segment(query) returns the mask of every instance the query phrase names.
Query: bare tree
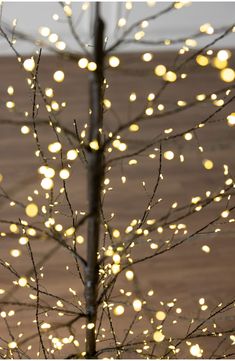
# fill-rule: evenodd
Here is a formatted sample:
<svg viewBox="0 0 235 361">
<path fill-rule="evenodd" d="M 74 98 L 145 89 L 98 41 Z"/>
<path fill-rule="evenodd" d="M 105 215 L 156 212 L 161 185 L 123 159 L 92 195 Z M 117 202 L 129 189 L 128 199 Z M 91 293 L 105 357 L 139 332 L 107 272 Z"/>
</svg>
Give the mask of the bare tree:
<svg viewBox="0 0 235 361">
<path fill-rule="evenodd" d="M 21 129 L 22 135 L 33 134 L 31 147 L 36 152 L 31 171 L 37 173 L 20 182 L 16 178 L 12 189 L 7 184 L 0 188 L 3 208 L 0 219 L 3 250 L 0 261 L 5 286 L 0 289 L 0 301 L 2 330 L 0 354 L 2 358 L 94 358 L 104 357 L 123 358 L 172 358 L 183 357 L 234 358 L 234 314 L 235 296 L 218 294 L 216 299 L 207 301 L 203 294 L 195 303 L 195 296 L 183 301 L 184 311 L 178 297 L 161 293 L 160 300 L 154 298 L 156 289 L 147 289 L 147 281 L 154 271 L 155 261 L 161 266 L 161 256 L 165 261 L 164 268 L 167 272 L 170 262 L 178 257 L 177 251 L 186 248 L 185 259 L 196 244 L 200 244 L 200 253 L 207 256 L 212 249 L 204 241 L 210 237 L 233 237 L 234 183 L 230 169 L 233 165 L 227 150 L 226 161 L 217 172 L 217 179 L 210 189 L 202 189 L 204 179 L 214 168 L 219 167 L 222 150 L 217 151 L 213 162 L 207 155 L 206 145 L 217 140 L 207 140 L 211 134 L 224 134 L 228 139 L 235 121 L 234 104 L 234 86 L 235 72 L 228 63 L 233 61 L 232 51 L 216 48 L 225 37 L 234 35 L 235 24 L 215 29 L 208 22 L 191 36 L 166 39 L 146 40 L 145 28 L 163 16 L 171 16 L 186 5 L 180 2 L 165 4 L 163 9 L 129 25 L 127 20 L 133 5 L 128 2 L 123 5 L 126 14 L 118 20 L 116 39 L 111 44 L 106 37 L 105 21 L 101 3 L 92 3 L 93 15 L 92 35 L 87 45 L 76 28 L 89 4 L 84 4 L 77 20 L 72 10 L 73 4 L 59 3 L 64 13 L 64 19 L 78 48 L 77 52 L 66 49 L 66 44 L 46 27 L 39 29 L 45 41 L 18 30 L 17 21 L 10 25 L 4 21 L 4 5 L 0 29 L 1 43 L 8 44 L 15 56 L 19 72 L 27 81 L 27 92 L 30 111 L 17 106 L 13 100 L 14 88 L 9 85 L 7 98 L 2 101 L 3 114 L 0 119 L 1 128 Z M 59 59 L 63 67 L 77 66 L 85 72 L 88 83 L 89 104 L 85 119 L 67 112 L 66 101 L 55 100 L 54 89 L 44 85 L 50 59 Z M 129 64 L 138 55 L 117 55 L 120 47 L 132 43 L 151 46 L 178 46 L 164 62 L 151 66 L 154 51 L 144 53 L 140 65 Z M 178 97 L 186 79 L 195 73 L 207 79 L 204 71 L 213 65 L 213 81 L 219 84 L 222 80 L 226 85 L 211 88 L 186 101 Z M 117 93 L 115 75 L 139 80 L 147 95 L 139 101 L 135 89 L 128 94 L 127 104 L 113 106 L 109 98 L 110 84 Z M 189 188 L 190 200 L 183 195 L 180 203 L 171 197 L 171 189 L 179 175 L 183 184 L 189 173 L 179 169 L 184 166 L 188 143 L 197 174 L 195 189 Z M 20 39 L 36 45 L 37 49 L 32 57 L 24 57 L 17 45 Z M 66 74 L 59 68 L 53 75 L 55 83 L 62 83 Z M 130 177 L 131 184 L 127 193 L 123 188 L 116 190 L 117 198 L 112 202 L 112 188 L 124 187 Z M 143 167 L 131 176 L 131 170 L 141 161 Z M 169 164 L 177 158 L 179 162 L 172 173 Z M 129 204 L 128 192 L 139 200 Z M 28 193 L 17 199 L 18 188 Z M 207 41 L 195 49 L 198 38 Z M 155 80 L 153 93 L 149 86 L 150 78 Z M 44 54 L 45 49 L 55 54 L 54 58 Z M 6 204 L 13 208 L 6 215 L 4 209 Z M 146 184 L 144 172 L 152 173 Z M 39 180 L 40 186 L 32 192 L 32 188 Z M 130 221 L 125 219 L 134 214 L 138 216 Z M 118 221 L 116 212 L 125 214 Z M 191 255 L 191 262 L 202 257 Z M 30 323 L 24 332 L 24 321 Z M 16 241 L 19 248 L 11 248 Z M 58 276 L 53 273 L 53 266 L 57 270 Z M 184 276 L 179 272 L 178 279 Z"/>
</svg>

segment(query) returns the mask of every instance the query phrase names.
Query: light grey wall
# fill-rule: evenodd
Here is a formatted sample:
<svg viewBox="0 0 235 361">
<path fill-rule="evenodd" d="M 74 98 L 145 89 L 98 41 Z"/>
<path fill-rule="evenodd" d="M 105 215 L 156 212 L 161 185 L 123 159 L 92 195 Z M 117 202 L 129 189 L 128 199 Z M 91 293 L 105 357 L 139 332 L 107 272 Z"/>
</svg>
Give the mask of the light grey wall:
<svg viewBox="0 0 235 361">
<path fill-rule="evenodd" d="M 168 14 L 158 20 L 151 23 L 146 32 L 146 39 L 155 40 L 163 38 L 175 38 L 192 34 L 198 31 L 200 25 L 209 22 L 215 28 L 229 25 L 235 23 L 235 2 L 193 2 L 192 4 L 181 9 Z M 17 29 L 25 32 L 34 37 L 40 37 L 37 30 L 41 26 L 48 26 L 51 30 L 59 35 L 61 40 L 65 41 L 70 49 L 77 50 L 77 44 L 71 36 L 67 23 L 54 21 L 52 18 L 53 14 L 57 14 L 63 19 L 65 19 L 63 10 L 59 4 L 55 2 L 4 2 L 2 12 L 2 20 L 10 24 L 15 17 L 18 21 Z M 116 28 L 117 21 L 125 12 L 125 3 L 121 2 L 106 2 L 102 4 L 103 10 L 103 16 L 107 25 L 106 32 L 108 39 L 108 44 L 110 44 L 121 34 L 122 30 Z M 143 2 L 133 2 L 133 10 L 129 13 L 128 25 L 141 18 L 155 13 L 169 6 L 170 2 L 157 2 L 152 8 Z M 90 34 L 92 15 L 92 11 L 87 10 L 77 27 L 80 36 L 88 44 L 92 42 Z M 18 42 L 16 46 L 23 53 L 29 53 L 36 49 L 36 47 L 25 42 Z M 231 47 L 235 47 L 235 32 L 218 44 L 218 46 Z M 75 20 L 82 14 L 81 7 L 83 3 L 79 2 L 73 2 L 72 7 Z M 0 39 L 0 55 L 12 53 L 5 41 Z M 138 45 L 130 45 L 119 48 L 121 51 L 143 49 Z M 199 45 L 205 44 L 205 41 L 199 41 Z M 90 9 L 93 8 L 91 3 Z M 208 35 L 206 40 L 208 42 Z"/>
</svg>

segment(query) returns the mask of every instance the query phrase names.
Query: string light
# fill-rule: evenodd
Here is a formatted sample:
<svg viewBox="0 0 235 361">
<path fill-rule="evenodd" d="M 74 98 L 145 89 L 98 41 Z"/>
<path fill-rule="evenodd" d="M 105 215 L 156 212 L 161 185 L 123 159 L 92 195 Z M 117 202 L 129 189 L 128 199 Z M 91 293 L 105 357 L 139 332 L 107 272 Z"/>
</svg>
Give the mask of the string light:
<svg viewBox="0 0 235 361">
<path fill-rule="evenodd" d="M 5 341 L 8 348 L 7 356 L 22 355 L 55 357 L 69 345 L 79 348 L 78 353 L 82 358 L 88 357 L 83 344 L 76 340 L 76 335 L 66 321 L 73 305 L 81 312 L 78 325 L 84 333 L 94 334 L 101 353 L 103 340 L 107 343 L 111 330 L 116 344 L 115 356 L 123 358 L 130 349 L 119 347 L 123 342 L 116 341 L 112 323 L 113 315 L 125 320 L 130 311 L 135 317 L 128 330 L 129 345 L 141 335 L 141 341 L 133 350 L 133 354 L 149 358 L 152 351 L 152 342 L 163 343 L 154 351 L 157 357 L 162 358 L 164 354 L 172 358 L 181 356 L 181 342 L 192 357 L 204 358 L 204 350 L 187 335 L 175 343 L 171 330 L 183 320 L 189 323 L 190 331 L 195 325 L 198 337 L 209 332 L 206 323 L 208 314 L 212 312 L 203 297 L 196 301 L 195 313 L 203 312 L 204 328 L 197 329 L 198 317 L 188 320 L 176 298 L 166 300 L 156 291 L 144 287 L 139 293 L 139 263 L 172 249 L 200 233 L 191 233 L 191 219 L 198 212 L 204 212 L 209 204 L 220 209 L 215 222 L 211 222 L 205 232 L 212 233 L 214 237 L 235 221 L 231 207 L 233 180 L 229 165 L 219 166 L 215 160 L 205 159 L 208 148 L 203 142 L 203 131 L 210 128 L 214 122 L 210 120 L 224 108 L 233 90 L 228 88 L 195 95 L 185 94 L 181 97 L 176 86 L 185 84 L 193 77 L 190 66 L 185 67 L 183 57 L 199 72 L 206 72 L 195 64 L 210 69 L 224 82 L 229 83 L 235 81 L 235 72 L 230 63 L 232 51 L 223 49 L 217 51 L 208 47 L 195 52 L 192 48 L 198 46 L 197 33 L 190 38 L 181 39 L 175 66 L 169 69 L 167 61 L 162 64 L 153 64 L 154 54 L 148 51 L 139 54 L 139 61 L 146 61 L 146 76 L 155 76 L 156 87 L 143 87 L 137 97 L 134 80 L 129 82 L 128 93 L 121 94 L 125 99 L 128 114 L 126 120 L 116 112 L 118 97 L 111 96 L 112 78 L 103 74 L 100 107 L 103 111 L 105 126 L 99 125 L 93 133 L 93 124 L 82 120 L 78 110 L 74 123 L 62 121 L 64 109 L 72 103 L 67 94 L 63 96 L 48 83 L 46 89 L 37 83 L 43 67 L 37 65 L 33 57 L 24 60 L 19 55 L 17 59 L 22 69 L 29 72 L 26 84 L 32 93 L 33 106 L 20 109 L 14 95 L 18 96 L 18 88 L 11 85 L 4 87 L 7 98 L 3 100 L 3 104 L 11 114 L 21 114 L 22 119 L 19 124 L 20 136 L 24 141 L 34 140 L 37 148 L 33 151 L 39 164 L 35 166 L 39 189 L 31 189 L 23 203 L 1 192 L 15 214 L 19 208 L 24 213 L 3 224 L 1 232 L 2 241 L 9 238 L 8 259 L 2 261 L 3 268 L 14 275 L 13 285 L 23 297 L 30 298 L 30 309 L 40 307 L 32 321 L 40 331 L 46 348 L 35 349 L 35 343 L 25 345 L 18 340 L 29 337 L 21 332 L 13 332 L 11 342 Z M 214 176 L 202 170 L 222 169 L 222 186 L 215 191 L 214 187 L 185 194 L 184 203 L 171 189 L 168 198 L 161 196 L 167 188 L 167 181 L 172 183 L 172 170 L 177 163 L 179 168 L 187 167 L 190 160 L 187 151 L 190 146 L 194 148 L 203 175 Z M 124 224 L 118 223 L 119 211 L 104 207 L 98 219 L 86 204 L 83 195 L 76 201 L 68 179 L 76 174 L 81 178 L 80 187 L 82 183 L 83 172 L 79 168 L 82 163 L 89 170 L 91 159 L 100 159 L 102 164 L 102 175 L 97 172 L 94 162 L 92 180 L 100 184 L 99 202 L 110 204 L 118 186 L 122 187 L 127 209 L 123 209 Z M 71 286 L 78 272 L 82 284 L 89 288 L 89 281 L 83 280 L 84 270 L 88 269 L 89 245 L 93 219 L 101 225 L 99 246 L 92 255 L 97 258 L 97 290 L 101 307 L 97 311 L 97 323 L 89 321 L 83 311 L 89 308 L 79 287 Z M 67 45 L 58 35 L 45 26 L 39 28 L 39 34 L 47 39 L 36 41 L 41 46 L 46 44 L 59 55 L 76 61 L 78 75 L 96 79 L 103 68 L 84 52 L 84 58 L 65 50 Z M 60 247 L 59 256 L 68 255 L 76 262 L 66 262 L 58 272 L 58 281 L 64 270 L 69 280 L 62 294 L 53 295 L 53 287 L 47 292 L 47 278 L 50 271 L 50 262 L 46 262 L 57 250 L 50 249 L 50 253 L 43 255 L 46 261 L 41 262 L 33 252 L 51 239 Z M 206 109 L 208 104 L 216 112 L 180 129 L 170 120 L 196 106 Z M 124 29 L 117 30 L 127 42 L 145 42 L 153 19 L 143 19 L 134 25 L 127 37 Z M 9 328 L 21 326 L 24 322 L 19 321 L 20 300 L 15 310 L 8 307 L 0 312 L 2 322 L 12 316 Z M 71 1 L 63 3 L 64 19 L 55 13 L 52 17 L 55 22 L 68 21 L 72 31 L 76 31 Z M 135 72 L 135 67 L 126 69 L 125 60 L 115 55 L 108 56 L 104 60 L 104 68 L 118 68 L 123 60 L 123 72 L 128 76 Z M 157 169 L 153 185 L 144 178 L 145 172 L 141 172 L 141 178 L 134 188 L 135 170 L 140 173 L 143 166 L 150 164 Z M 116 26 L 128 29 L 130 10 L 137 5 L 128 0 L 124 5 L 126 13 L 118 19 Z M 146 207 L 142 214 L 130 208 L 139 207 L 138 203 L 131 203 L 130 188 L 141 199 L 147 197 Z M 235 124 L 235 112 L 217 119 L 226 132 Z M 142 145 L 148 124 L 159 127 L 160 131 L 154 134 L 152 143 Z M 201 253 L 202 260 L 211 259 L 209 253 L 213 253 L 213 245 L 199 244 L 197 251 Z M 218 33 L 209 22 L 200 26 L 201 37 Z M 66 78 L 63 70 L 57 70 L 48 77 L 60 84 Z M 27 269 L 20 271 L 20 265 L 25 257 L 26 251 L 33 266 L 30 274 Z M 218 305 L 211 326 L 219 341 L 224 331 L 217 333 L 216 317 L 220 314 Z M 161 46 L 175 45 L 179 39 L 161 39 Z M 86 115 L 95 119 L 96 115 L 92 101 Z M 173 4 L 172 9 L 181 9 L 188 2 L 182 1 Z M 100 312 L 107 316 L 111 326 L 106 329 Z M 81 4 L 81 11 L 85 12 L 90 6 L 89 1 Z M 42 141 L 44 128 L 47 133 L 51 143 Z M 227 334 L 229 342 L 235 343 L 235 336 Z M 104 39 L 104 49 L 109 48 L 109 38 Z M 96 49 L 94 41 L 83 46 Z M 78 33 L 78 44 L 83 41 L 82 34 Z M 0 288 L 0 297 L 9 291 Z M 88 223 L 88 238 L 83 234 Z M 165 90 L 169 92 L 171 100 L 167 101 Z M 147 311 L 149 316 L 149 325 L 144 317 Z M 155 6 L 155 2 L 148 0 L 148 6 Z M 189 212 L 185 216 L 179 212 L 185 209 Z M 31 114 L 35 115 L 34 123 L 30 123 Z M 16 40 L 13 35 L 11 43 L 13 48 Z M 114 176 L 116 169 L 119 175 L 115 182 Z M 7 178 L 0 176 L 0 181 L 5 182 Z M 165 208 L 169 209 L 165 215 L 161 213 Z M 64 331 L 57 331 L 63 324 Z M 136 212 L 134 219 L 128 217 Z M 44 120 L 44 111 L 49 114 Z M 92 186 L 90 192 L 98 190 Z M 187 169 L 181 174 L 187 175 Z M 96 73 L 89 75 L 87 71 Z M 111 118 L 116 118 L 117 124 Z M 13 29 L 17 23 L 15 19 Z"/>
<path fill-rule="evenodd" d="M 160 321 L 163 321 L 166 317 L 166 313 L 162 311 L 158 311 L 156 314 L 156 319 Z"/>
<path fill-rule="evenodd" d="M 109 59 L 109 65 L 114 68 L 118 67 L 120 63 L 120 59 L 116 56 L 111 56 Z"/>
<path fill-rule="evenodd" d="M 46 190 L 49 190 L 53 188 L 54 184 L 53 180 L 49 178 L 43 178 L 41 182 L 41 187 Z"/>
<path fill-rule="evenodd" d="M 38 207 L 35 203 L 31 203 L 27 205 L 25 211 L 27 216 L 32 218 L 37 216 L 38 212 Z"/>
<path fill-rule="evenodd" d="M 115 307 L 113 313 L 114 311 L 114 315 L 116 316 L 120 316 L 123 315 L 125 310 L 123 305 L 119 305 Z"/>
<path fill-rule="evenodd" d="M 214 166 L 213 162 L 212 161 L 208 159 L 204 159 L 203 161 L 203 165 L 206 170 L 211 170 Z"/>
<path fill-rule="evenodd" d="M 174 159 L 174 152 L 169 150 L 169 151 L 164 152 L 164 158 L 168 160 L 170 160 Z"/>
<path fill-rule="evenodd" d="M 164 80 L 165 80 L 169 82 L 175 82 L 177 78 L 177 76 L 175 72 L 171 71 L 167 71 L 163 76 Z"/>
<path fill-rule="evenodd" d="M 48 37 L 50 34 L 50 29 L 47 27 L 40 27 L 39 29 L 39 33 L 44 37 Z"/>
<path fill-rule="evenodd" d="M 18 347 L 16 342 L 14 341 L 8 343 L 8 348 L 10 349 L 14 349 Z"/>
<path fill-rule="evenodd" d="M 227 122 L 229 126 L 234 126 L 235 124 L 235 112 L 233 113 L 231 113 L 231 114 L 227 116 Z"/>
<path fill-rule="evenodd" d="M 224 68 L 226 69 L 221 70 L 220 75 L 221 79 L 225 82 L 233 82 L 235 78 L 235 73 L 233 69 L 229 68 Z"/>
<path fill-rule="evenodd" d="M 69 170 L 67 169 L 62 169 L 61 171 L 60 169 L 59 175 L 61 179 L 65 180 L 69 178 L 70 174 Z"/>
<path fill-rule="evenodd" d="M 196 60 L 197 64 L 203 67 L 208 65 L 209 63 L 209 61 L 207 57 L 203 55 L 198 55 L 196 58 Z"/>
<path fill-rule="evenodd" d="M 143 61 L 148 62 L 150 62 L 152 60 L 153 56 L 151 53 L 144 53 L 142 56 Z"/>
<path fill-rule="evenodd" d="M 88 70 L 92 72 L 96 70 L 97 68 L 97 64 L 94 62 L 89 62 L 87 66 Z"/>
<path fill-rule="evenodd" d="M 87 58 L 81 58 L 80 60 L 79 58 L 78 65 L 81 69 L 85 69 L 88 65 L 89 62 Z"/>
<path fill-rule="evenodd" d="M 133 306 L 134 311 L 136 312 L 140 312 L 142 308 L 142 304 L 141 300 L 137 299 L 135 299 L 132 304 Z"/>
<path fill-rule="evenodd" d="M 35 66 L 35 62 L 33 58 L 29 58 L 31 59 L 26 59 L 23 64 L 24 69 L 29 72 L 32 72 L 34 70 Z"/>
<path fill-rule="evenodd" d="M 27 279 L 25 277 L 21 277 L 18 281 L 19 286 L 21 287 L 25 287 L 27 284 Z"/>
<path fill-rule="evenodd" d="M 218 50 L 217 57 L 220 61 L 225 61 L 229 59 L 231 55 L 231 52 L 227 50 L 220 50 L 219 52 Z"/>
<path fill-rule="evenodd" d="M 7 92 L 9 95 L 13 95 L 14 93 L 14 87 L 12 86 L 10 86 L 7 88 Z"/>
<path fill-rule="evenodd" d="M 202 357 L 203 352 L 199 345 L 197 344 L 193 345 L 190 348 L 190 354 L 195 357 L 200 358 Z"/>
<path fill-rule="evenodd" d="M 67 159 L 70 160 L 75 160 L 78 156 L 78 151 L 73 149 L 71 151 L 70 149 L 67 153 Z"/>
<path fill-rule="evenodd" d="M 161 77 L 162 76 L 166 73 L 167 70 L 165 66 L 163 65 L 157 65 L 154 70 L 154 72 L 156 75 Z"/>
<path fill-rule="evenodd" d="M 55 81 L 59 83 L 64 81 L 65 76 L 63 71 L 62 70 L 58 70 L 54 73 L 53 77 Z"/>
<path fill-rule="evenodd" d="M 160 343 L 165 339 L 165 335 L 163 334 L 161 330 L 158 330 L 154 332 L 153 337 L 154 341 L 158 343 Z"/>
<path fill-rule="evenodd" d="M 62 148 L 61 143 L 57 142 L 55 142 L 48 145 L 48 150 L 52 153 L 58 153 L 61 149 Z"/>
</svg>

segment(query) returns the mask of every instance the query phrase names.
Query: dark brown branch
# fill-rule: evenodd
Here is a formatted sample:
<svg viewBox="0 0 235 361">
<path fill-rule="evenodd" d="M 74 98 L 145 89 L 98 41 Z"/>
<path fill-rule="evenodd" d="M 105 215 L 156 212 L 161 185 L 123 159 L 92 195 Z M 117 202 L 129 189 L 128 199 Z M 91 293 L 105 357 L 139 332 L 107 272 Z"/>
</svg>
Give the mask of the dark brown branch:
<svg viewBox="0 0 235 361">
<path fill-rule="evenodd" d="M 86 358 L 94 358 L 96 355 L 96 344 L 95 329 L 97 313 L 97 296 L 98 276 L 99 268 L 97 259 L 97 255 L 99 247 L 100 217 L 100 201 L 102 186 L 104 172 L 103 147 L 101 147 L 101 136 L 100 131 L 103 126 L 103 65 L 104 55 L 103 51 L 104 47 L 104 23 L 100 16 L 100 3 L 95 3 L 94 46 L 94 59 L 97 66 L 97 70 L 90 74 L 91 116 L 89 134 L 89 142 L 96 145 L 87 150 L 87 169 L 88 173 L 87 177 L 89 214 L 91 215 L 88 220 L 87 251 L 87 262 L 85 282 L 85 296 L 87 320 L 86 341 Z"/>
<path fill-rule="evenodd" d="M 36 285 L 36 298 L 37 296 L 36 303 L 36 321 L 37 329 L 39 337 L 40 343 L 43 353 L 45 359 L 47 359 L 47 355 L 46 348 L 45 348 L 41 332 L 40 328 L 39 313 L 40 291 L 39 293 L 39 282 L 38 275 L 34 258 L 30 242 L 28 242 L 28 247 L 30 255 L 31 260 L 33 265 L 35 279 Z"/>
</svg>

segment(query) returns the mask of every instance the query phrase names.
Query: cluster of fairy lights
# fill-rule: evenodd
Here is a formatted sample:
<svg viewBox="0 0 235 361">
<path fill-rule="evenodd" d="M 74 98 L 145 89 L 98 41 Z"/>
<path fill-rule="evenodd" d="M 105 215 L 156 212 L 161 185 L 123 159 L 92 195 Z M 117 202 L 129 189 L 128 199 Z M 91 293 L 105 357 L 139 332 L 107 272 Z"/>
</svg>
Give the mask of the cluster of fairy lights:
<svg viewBox="0 0 235 361">
<path fill-rule="evenodd" d="M 9 232 L 18 239 L 18 246 L 10 250 L 10 256 L 15 259 L 23 256 L 23 248 L 39 235 L 37 228 L 31 225 L 31 221 L 44 219 L 43 225 L 46 232 L 55 231 L 74 245 L 81 246 L 86 243 L 86 238 L 78 232 L 75 226 L 66 227 L 56 220 L 49 208 L 57 208 L 58 202 L 51 200 L 51 194 L 60 180 L 64 186 L 71 175 L 73 166 L 79 159 L 82 145 L 86 143 L 86 135 L 87 123 L 80 133 L 80 146 L 65 150 L 60 138 L 63 129 L 58 126 L 54 130 L 59 136 L 46 148 L 51 160 L 50 165 L 41 164 L 37 171 L 40 177 L 39 188 L 34 190 L 34 196 L 29 195 L 24 206 L 26 218 L 9 225 Z M 139 244 L 139 240 L 144 238 L 151 251 L 156 252 L 163 246 L 170 247 L 172 236 L 188 237 L 189 231 L 185 221 L 159 225 L 157 218 L 151 218 L 141 225 L 139 219 L 132 219 L 123 232 L 116 228 L 112 228 L 106 222 L 106 232 L 112 239 L 112 244 L 101 248 L 97 259 L 105 259 L 104 265 L 99 270 L 101 282 L 104 286 L 111 278 L 123 273 L 127 285 L 134 285 L 137 278 L 133 266 L 135 262 L 131 252 Z M 150 326 L 142 331 L 142 343 L 135 347 L 135 352 L 144 356 L 152 347 L 152 342 L 158 344 L 168 341 L 168 351 L 176 355 L 181 351 L 181 344 L 177 345 L 164 333 L 164 326 L 169 314 L 172 318 L 172 324 L 178 324 L 178 318 L 183 312 L 176 298 L 168 302 L 161 301 L 158 309 L 151 311 Z M 232 92 L 229 86 L 235 79 L 235 72 L 230 64 L 232 52 L 226 49 L 214 50 L 208 48 L 193 59 L 194 64 L 199 67 L 212 67 L 217 71 L 219 80 L 228 84 L 228 89 L 222 94 L 197 94 L 194 101 L 199 104 L 207 101 L 216 108 L 223 107 Z M 204 210 L 208 203 L 218 203 L 227 200 L 226 207 L 221 210 L 220 217 L 225 223 L 233 223 L 235 219 L 231 217 L 229 202 L 231 198 L 230 189 L 234 187 L 234 182 L 230 175 L 229 165 L 223 164 L 224 184 L 216 195 L 208 189 L 204 195 L 193 194 L 189 204 L 192 214 Z M 151 297 L 156 293 L 151 288 L 143 298 L 136 297 L 135 292 L 121 288 L 119 291 L 123 302 L 103 301 L 103 309 L 107 309 L 116 317 L 124 317 L 131 307 L 136 314 L 139 329 L 146 307 L 152 305 Z M 176 71 L 158 62 L 155 53 L 147 52 L 141 55 L 141 61 L 152 64 L 152 75 L 169 85 L 190 77 L 190 73 Z M 47 352 L 52 354 L 63 349 L 68 344 L 80 349 L 80 341 L 72 334 L 62 337 L 52 331 L 53 322 L 42 321 L 40 327 L 43 337 L 48 339 L 50 344 L 47 348 Z M 133 135 L 141 131 L 141 126 L 145 119 L 155 117 L 168 111 L 167 105 L 159 102 L 154 93 L 148 93 L 146 100 L 146 107 L 141 117 L 128 125 L 127 129 Z M 45 108 L 49 115 L 55 115 L 68 105 L 66 101 L 60 102 L 56 100 L 56 92 L 52 85 L 44 90 Z M 119 155 L 128 154 L 128 144 L 122 138 L 122 134 L 110 132 L 108 136 L 107 157 L 111 153 Z M 39 34 L 49 44 L 62 52 L 67 48 L 66 43 L 47 27 L 40 27 Z M 27 84 L 32 90 L 37 56 L 25 59 L 18 59 L 27 75 Z M 162 156 L 164 161 L 185 163 L 184 153 L 178 154 L 170 146 L 167 141 Z M 180 136 L 184 142 L 193 142 L 207 124 L 202 122 Z M 203 357 L 203 351 L 199 341 L 186 339 L 183 344 L 187 346 L 191 355 L 198 358 Z M 14 285 L 29 291 L 35 283 L 35 277 L 19 275 L 18 279 L 13 281 Z M 87 73 L 96 71 L 97 64 L 84 56 L 78 59 L 78 68 Z M 204 156 L 204 147 L 198 143 L 198 149 L 201 154 L 201 168 L 209 172 L 214 168 L 216 161 Z M 8 85 L 6 107 L 11 113 L 18 109 L 14 99 L 15 91 L 13 85 Z M 25 111 L 26 123 L 20 127 L 22 135 L 37 137 L 30 122 L 30 111 Z M 18 337 L 9 340 L 7 355 L 13 356 L 20 346 L 23 333 L 19 333 Z M 187 39 L 177 53 L 182 56 L 198 46 L 197 39 Z M 128 24 L 128 15 L 133 7 L 132 2 L 125 2 L 126 16 L 118 20 L 117 27 L 125 30 Z M 149 22 L 145 19 L 133 35 L 136 42 L 145 37 Z M 114 54 L 107 57 L 107 66 L 116 71 L 122 64 L 121 59 Z M 66 71 L 58 68 L 51 76 L 51 82 L 62 83 L 66 80 Z M 214 35 L 214 28 L 210 23 L 201 24 L 199 31 L 206 36 Z M 18 311 L 13 309 L 6 311 L 2 305 L 0 316 L 5 320 L 16 316 Z M 112 181 L 107 175 L 104 180 L 103 191 L 104 195 L 113 190 Z M 59 317 L 64 317 L 65 306 L 63 300 L 58 300 L 55 305 Z M 235 124 L 235 111 L 226 115 L 226 125 L 232 128 Z M 157 144 L 146 157 L 153 160 L 159 156 L 160 149 Z M 205 298 L 200 298 L 198 302 L 199 308 L 204 313 L 208 312 L 208 306 Z M 88 145 L 92 152 L 100 151 L 98 139 L 93 139 Z M 37 204 L 36 197 L 44 194 L 49 203 L 54 202 L 48 206 Z M 63 8 L 66 17 L 72 18 L 73 12 L 69 2 L 66 2 Z M 126 161 L 128 166 L 136 166 L 141 158 L 129 156 Z M 133 104 L 138 101 L 138 94 L 133 90 L 128 96 L 128 103 Z M 112 101 L 105 97 L 103 101 L 105 111 L 112 110 Z M 188 104 L 187 100 L 177 99 L 176 108 L 187 108 Z M 176 133 L 174 128 L 167 128 L 163 131 L 165 139 Z M 60 168 L 51 164 L 57 161 L 61 154 L 66 161 Z M 200 250 L 207 255 L 211 252 L 211 247 L 205 243 Z M 107 337 L 106 329 L 102 327 L 98 342 Z M 171 205 L 172 211 L 176 211 L 181 206 L 174 200 Z M 28 296 L 36 305 L 37 297 L 31 290 Z M 80 329 L 92 328 L 96 325 L 84 322 Z M 166 232 L 166 240 L 159 242 L 149 237 L 154 231 L 156 239 L 163 239 Z M 44 276 L 43 266 L 37 271 L 41 282 Z M 186 3 L 177 2 L 174 9 L 181 9 Z M 124 186 L 129 179 L 122 173 L 121 181 Z M 74 297 L 78 297 L 77 292 L 69 287 L 69 293 Z M 221 227 L 213 224 L 214 233 L 221 232 Z M 85 12 L 89 9 L 89 3 L 84 3 L 81 10 Z M 213 335 L 222 335 L 216 330 L 217 325 L 213 323 Z M 59 14 L 53 14 L 53 21 L 61 21 Z M 136 335 L 135 326 L 129 330 L 129 335 Z M 235 337 L 231 333 L 229 337 L 232 346 L 235 342 Z M 122 239 L 128 239 L 129 247 L 127 251 Z M 9 201 L 11 207 L 16 207 L 17 203 L 13 199 Z M 1 287 L 0 292 L 1 298 L 8 292 Z M 85 211 L 74 211 L 76 215 L 86 215 Z M 63 185 L 59 190 L 60 196 L 66 192 Z M 205 324 L 201 332 L 206 334 L 209 330 Z M 155 7 L 154 1 L 148 1 L 148 7 Z M 165 39 L 165 46 L 171 45 L 171 40 Z M 40 152 L 37 148 L 34 155 L 40 158 Z M 164 181 L 164 174 L 160 173 L 160 182 Z M 108 79 L 105 79 L 104 86 L 109 87 Z M 28 344 L 27 351 L 32 350 L 32 344 Z M 11 262 L 5 262 L 6 267 L 11 267 Z M 8 235 L 4 232 L 0 232 L 3 238 Z M 22 322 L 18 321 L 16 325 L 20 328 Z M 4 178 L 1 174 L 1 181 L 4 185 Z M 111 220 L 115 218 L 115 213 L 112 213 Z M 85 356 L 85 351 L 81 350 L 81 355 Z M 142 187 L 147 186 L 143 180 Z M 162 202 L 160 197 L 156 203 Z M 82 307 L 82 301 L 77 302 Z M 151 210 L 152 203 L 147 210 Z M 223 307 L 222 303 L 216 307 Z M 123 301 L 125 296 L 128 301 Z M 53 212 L 59 215 L 59 211 Z M 42 354 L 38 351 L 37 356 Z"/>
</svg>

